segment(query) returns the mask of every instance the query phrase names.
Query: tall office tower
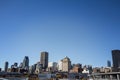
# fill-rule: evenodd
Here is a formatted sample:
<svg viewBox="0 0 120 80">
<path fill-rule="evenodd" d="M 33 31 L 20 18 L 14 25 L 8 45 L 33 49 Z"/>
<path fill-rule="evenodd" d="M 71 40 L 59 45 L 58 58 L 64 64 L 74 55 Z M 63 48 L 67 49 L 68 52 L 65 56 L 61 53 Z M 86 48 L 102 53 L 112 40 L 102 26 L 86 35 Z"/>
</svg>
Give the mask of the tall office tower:
<svg viewBox="0 0 120 80">
<path fill-rule="evenodd" d="M 43 69 L 46 69 L 48 66 L 48 52 L 41 52 L 40 64 L 41 63 L 43 67 Z"/>
<path fill-rule="evenodd" d="M 29 67 L 29 60 L 28 56 L 24 56 L 26 57 L 24 58 L 22 67 L 23 69 L 27 69 L 28 71 Z"/>
<path fill-rule="evenodd" d="M 4 71 L 7 72 L 8 68 L 8 62 L 5 62 L 5 64 Z"/>
<path fill-rule="evenodd" d="M 111 67 L 111 61 L 108 60 L 107 63 L 107 67 Z"/>
<path fill-rule="evenodd" d="M 113 64 L 114 71 L 119 71 L 120 69 L 120 50 L 112 50 L 112 54 Z"/>
<path fill-rule="evenodd" d="M 112 50 L 112 54 L 113 62 L 113 67 L 120 67 L 120 50 Z"/>
</svg>

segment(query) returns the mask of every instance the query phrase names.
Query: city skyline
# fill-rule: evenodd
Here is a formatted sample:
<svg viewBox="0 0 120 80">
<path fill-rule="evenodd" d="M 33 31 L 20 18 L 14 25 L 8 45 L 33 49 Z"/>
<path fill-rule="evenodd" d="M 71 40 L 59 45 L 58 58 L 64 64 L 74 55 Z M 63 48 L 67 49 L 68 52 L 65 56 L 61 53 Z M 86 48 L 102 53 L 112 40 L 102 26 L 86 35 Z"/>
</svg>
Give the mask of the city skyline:
<svg viewBox="0 0 120 80">
<path fill-rule="evenodd" d="M 30 62 L 29 60 L 30 64 L 31 65 L 39 61 L 39 56 L 40 52 L 45 51 L 49 52 L 49 62 L 56 62 L 67 56 L 71 59 L 72 63 L 91 64 L 89 65 L 98 66 L 107 66 L 107 60 L 108 60 L 112 61 L 111 50 L 118 49 L 120 49 L 120 42 L 119 44 L 120 38 L 119 39 L 120 30 L 120 8 L 119 10 L 120 4 L 119 6 L 120 2 L 119 0 L 114 1 L 112 0 L 97 0 L 99 1 L 94 0 L 90 1 L 88 0 L 84 1 L 80 0 L 74 0 L 76 1 L 71 0 L 67 1 L 68 0 L 57 0 L 59 1 L 52 0 L 38 1 L 40 0 L 30 1 L 26 0 L 14 1 L 7 1 L 1 0 L 0 3 L 0 39 L 0 67 L 4 68 L 4 63 L 9 60 L 9 64 L 13 64 L 14 62 L 18 62 L 19 65 L 23 60 L 24 56 L 29 56 Z"/>
<path fill-rule="evenodd" d="M 50 61 L 49 61 L 49 56 L 48 56 L 49 55 L 48 52 L 45 51 L 40 52 L 40 57 L 39 58 L 41 59 L 38 61 L 30 65 L 29 65 L 29 56 L 24 56 L 24 58 L 23 61 L 20 61 L 19 65 L 15 60 L 14 65 L 13 65 L 13 63 L 12 64 L 9 64 L 9 62 L 7 61 L 5 63 L 4 67 L 0 67 L 1 68 L 3 69 L 6 70 L 6 69 L 3 68 L 10 68 L 11 66 L 17 66 L 18 65 L 18 67 L 21 67 L 22 64 L 22 68 L 25 68 L 26 69 L 29 66 L 30 67 L 30 66 L 33 66 L 35 64 L 39 63 L 42 64 L 42 66 L 45 66 L 46 65 L 47 68 L 48 64 L 45 64 L 45 63 L 49 63 Z M 108 60 L 105 66 L 99 66 L 99 67 L 114 67 L 114 65 L 110 66 L 111 65 L 111 63 L 115 58 L 113 58 L 113 51 L 120 51 L 120 50 L 113 50 L 111 52 L 112 53 L 112 61 Z M 90 65 L 94 67 L 98 67 L 98 66 L 94 66 L 92 64 L 82 64 L 83 65 L 85 66 L 85 65 Z M 53 61 L 53 62 L 56 62 L 58 63 L 63 60 L 63 59 L 61 59 L 57 61 Z M 78 62 L 78 63 L 73 63 L 71 64 L 72 67 L 72 64 L 81 64 L 81 63 Z M 68 56 L 65 56 L 64 59 L 66 58 L 70 59 Z M 6 66 L 6 64 L 8 65 L 9 64 L 10 66 Z M 116 55 L 119 54 L 118 52 Z M 45 62 L 46 60 L 47 62 Z M 110 65 L 108 66 L 108 65 Z M 71 63 L 71 62 L 70 63 Z M 114 62 L 113 63 L 114 63 Z M 6 67 L 5 67 L 6 66 Z M 43 67 L 44 68 L 44 67 Z"/>
</svg>

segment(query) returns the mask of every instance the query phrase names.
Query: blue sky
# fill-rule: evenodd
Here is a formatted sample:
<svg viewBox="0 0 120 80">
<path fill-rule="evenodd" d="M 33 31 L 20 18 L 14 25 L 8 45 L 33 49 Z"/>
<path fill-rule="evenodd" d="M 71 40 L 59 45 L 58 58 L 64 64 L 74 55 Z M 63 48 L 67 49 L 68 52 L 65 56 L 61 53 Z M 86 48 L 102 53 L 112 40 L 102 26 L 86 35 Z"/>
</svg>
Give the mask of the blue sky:
<svg viewBox="0 0 120 80">
<path fill-rule="evenodd" d="M 116 49 L 120 49 L 120 36 L 119 38 L 120 30 L 120 1 L 118 0 L 0 0 L 0 67 L 4 67 L 5 60 L 9 62 L 9 67 L 15 62 L 19 63 L 23 61 L 24 56 L 29 56 L 30 61 L 30 65 L 34 64 L 40 60 L 40 53 L 41 51 L 45 51 L 49 52 L 49 61 L 51 62 L 56 61 L 56 62 L 62 59 L 66 56 L 67 56 L 71 59 L 72 63 L 76 63 L 89 64 L 95 66 L 106 66 L 107 64 L 107 60 L 112 60 L 111 54 L 111 50 Z"/>
</svg>

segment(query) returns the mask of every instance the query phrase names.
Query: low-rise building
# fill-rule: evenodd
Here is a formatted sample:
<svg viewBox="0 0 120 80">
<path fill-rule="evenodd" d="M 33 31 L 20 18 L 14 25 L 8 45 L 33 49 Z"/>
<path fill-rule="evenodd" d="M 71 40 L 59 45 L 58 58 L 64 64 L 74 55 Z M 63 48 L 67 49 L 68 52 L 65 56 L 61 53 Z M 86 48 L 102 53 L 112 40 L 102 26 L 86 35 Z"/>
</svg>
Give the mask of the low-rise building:
<svg viewBox="0 0 120 80">
<path fill-rule="evenodd" d="M 55 62 L 49 62 L 48 65 L 48 71 L 50 71 L 54 72 L 58 70 L 57 67 L 57 63 Z"/>
</svg>

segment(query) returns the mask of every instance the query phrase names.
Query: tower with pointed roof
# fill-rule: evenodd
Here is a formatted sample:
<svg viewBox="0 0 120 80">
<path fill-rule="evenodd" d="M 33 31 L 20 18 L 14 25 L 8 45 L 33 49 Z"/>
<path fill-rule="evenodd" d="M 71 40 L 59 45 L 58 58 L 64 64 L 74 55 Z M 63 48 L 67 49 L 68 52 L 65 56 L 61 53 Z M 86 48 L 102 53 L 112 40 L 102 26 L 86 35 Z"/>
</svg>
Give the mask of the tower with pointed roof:
<svg viewBox="0 0 120 80">
<path fill-rule="evenodd" d="M 62 71 L 65 72 L 69 72 L 69 71 L 71 68 L 71 62 L 69 57 L 68 59 L 67 55 L 65 58 L 61 60 L 62 62 Z"/>
</svg>

